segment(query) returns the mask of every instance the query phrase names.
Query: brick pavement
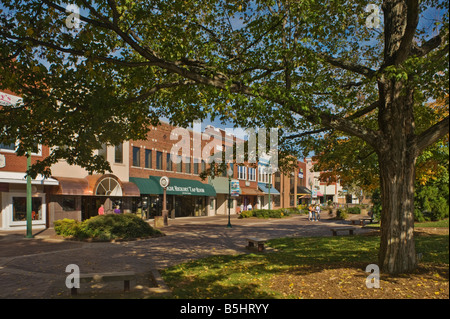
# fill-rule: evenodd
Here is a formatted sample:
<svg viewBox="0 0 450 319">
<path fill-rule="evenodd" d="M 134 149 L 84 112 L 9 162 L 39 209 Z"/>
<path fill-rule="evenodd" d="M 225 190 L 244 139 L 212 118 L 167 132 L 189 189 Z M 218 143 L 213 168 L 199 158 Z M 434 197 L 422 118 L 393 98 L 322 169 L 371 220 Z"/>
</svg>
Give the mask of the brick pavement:
<svg viewBox="0 0 450 319">
<path fill-rule="evenodd" d="M 239 254 L 249 252 L 245 248 L 245 237 L 251 236 L 270 239 L 291 236 L 331 236 L 330 227 L 342 226 L 344 222 L 328 219 L 325 215 L 320 222 L 310 222 L 305 215 L 280 219 L 238 219 L 233 215 L 231 220 L 232 228 L 227 228 L 227 216 L 169 219 L 169 226 L 162 229 L 166 236 L 142 240 L 119 242 L 81 242 L 57 239 L 53 230 L 37 231 L 34 239 L 24 239 L 24 233 L 0 232 L 0 298 L 51 298 L 68 296 L 68 290 L 64 285 L 67 274 L 65 270 L 68 264 L 77 264 L 82 272 L 104 272 L 132 270 L 139 274 L 146 274 L 152 269 L 162 269 L 182 262 L 217 254 Z M 357 226 L 356 233 L 365 232 L 369 230 Z"/>
</svg>

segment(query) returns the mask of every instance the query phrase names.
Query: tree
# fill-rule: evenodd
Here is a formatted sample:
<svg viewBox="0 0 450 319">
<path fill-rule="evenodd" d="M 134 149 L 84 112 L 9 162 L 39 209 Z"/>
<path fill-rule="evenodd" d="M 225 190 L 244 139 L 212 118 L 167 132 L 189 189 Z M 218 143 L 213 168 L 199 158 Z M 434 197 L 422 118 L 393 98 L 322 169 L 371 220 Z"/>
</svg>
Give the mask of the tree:
<svg viewBox="0 0 450 319">
<path fill-rule="evenodd" d="M 95 141 L 87 146 L 93 148 L 108 131 L 103 129 L 88 130 L 99 121 L 105 125 L 116 121 L 125 139 L 137 130 L 134 126 L 143 128 L 149 115 L 165 114 L 175 124 L 186 125 L 194 119 L 203 119 L 207 114 L 232 121 L 239 126 L 280 127 L 280 133 L 299 139 L 309 136 L 320 138 L 324 132 L 338 131 L 347 136 L 355 136 L 372 147 L 378 158 L 383 212 L 379 264 L 385 272 L 396 273 L 412 271 L 417 265 L 413 236 L 414 168 L 417 157 L 425 148 L 439 140 L 449 129 L 448 117 L 418 133 L 415 128 L 414 105 L 445 96 L 448 92 L 448 1 L 383 0 L 380 13 L 372 5 L 370 12 L 365 13 L 368 3 L 379 5 L 378 1 L 342 1 L 236 0 L 134 1 L 122 0 L 94 1 L 74 0 L 80 11 L 78 29 L 67 23 L 66 8 L 54 1 L 2 1 L 3 12 L 0 19 L 1 71 L 2 85 L 24 95 L 25 103 L 33 107 L 33 123 L 26 128 L 27 134 L 37 130 L 36 137 L 49 144 L 58 144 L 83 139 Z M 438 19 L 430 25 L 418 22 L 433 11 Z M 376 122 L 364 120 L 368 113 L 376 117 Z M 381 29 L 376 29 L 378 14 L 382 18 Z M 289 150 L 296 143 L 284 143 L 285 150 Z M 72 151 L 81 145 L 71 142 Z M 78 129 L 81 120 L 89 124 Z M 11 125 L 17 133 L 22 127 Z M 71 116 L 83 115 L 72 122 Z M 18 119 L 3 117 L 14 123 Z M 95 115 L 93 124 L 89 115 Z"/>
</svg>

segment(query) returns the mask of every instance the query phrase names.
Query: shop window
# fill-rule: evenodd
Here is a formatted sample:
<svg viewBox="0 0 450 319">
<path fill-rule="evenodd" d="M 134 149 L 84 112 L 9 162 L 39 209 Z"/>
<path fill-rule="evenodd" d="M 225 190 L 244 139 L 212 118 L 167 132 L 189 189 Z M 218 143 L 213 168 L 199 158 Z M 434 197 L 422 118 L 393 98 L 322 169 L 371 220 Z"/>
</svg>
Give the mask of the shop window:
<svg viewBox="0 0 450 319">
<path fill-rule="evenodd" d="M 59 201 L 61 206 L 61 209 L 64 211 L 75 211 L 76 209 L 76 202 L 75 197 L 64 197 Z"/>
<path fill-rule="evenodd" d="M 152 150 L 146 149 L 145 150 L 145 168 L 152 168 Z"/>
<path fill-rule="evenodd" d="M 26 221 L 27 213 L 26 197 L 12 197 L 13 209 L 13 221 L 15 222 L 22 221 Z M 32 197 L 32 220 L 43 220 L 42 203 L 42 198 L 38 197 Z"/>
</svg>

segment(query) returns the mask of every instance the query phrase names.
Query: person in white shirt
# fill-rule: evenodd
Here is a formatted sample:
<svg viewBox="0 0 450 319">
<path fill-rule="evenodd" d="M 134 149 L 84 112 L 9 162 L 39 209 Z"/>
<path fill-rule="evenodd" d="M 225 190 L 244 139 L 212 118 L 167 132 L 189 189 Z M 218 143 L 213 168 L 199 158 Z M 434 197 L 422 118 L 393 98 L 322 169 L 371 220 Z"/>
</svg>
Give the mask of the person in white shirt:
<svg viewBox="0 0 450 319">
<path fill-rule="evenodd" d="M 321 213 L 320 205 L 316 205 L 315 209 L 316 215 L 316 220 L 317 222 L 320 218 L 320 211 Z"/>
</svg>

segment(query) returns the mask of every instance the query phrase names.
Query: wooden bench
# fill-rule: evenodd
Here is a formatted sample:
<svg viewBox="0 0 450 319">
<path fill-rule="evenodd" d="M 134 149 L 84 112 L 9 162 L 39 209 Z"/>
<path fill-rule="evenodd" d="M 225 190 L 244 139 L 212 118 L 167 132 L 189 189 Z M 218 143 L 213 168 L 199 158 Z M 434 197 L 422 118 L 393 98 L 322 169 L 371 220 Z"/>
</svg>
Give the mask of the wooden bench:
<svg viewBox="0 0 450 319">
<path fill-rule="evenodd" d="M 248 249 L 257 249 L 258 252 L 260 252 L 264 251 L 265 248 L 264 245 L 267 240 L 266 239 L 252 238 L 246 238 L 246 240 L 248 243 L 249 244 L 245 247 Z"/>
<path fill-rule="evenodd" d="M 363 219 L 354 220 L 356 219 L 352 220 L 351 219 L 352 225 L 356 225 L 357 223 L 357 222 L 362 226 L 366 225 L 365 224 L 365 221 L 368 221 L 369 224 L 376 223 L 373 218 L 361 218 Z"/>
<path fill-rule="evenodd" d="M 130 292 L 130 280 L 134 279 L 136 276 L 135 272 L 128 271 L 126 272 L 116 272 L 98 273 L 94 273 L 80 274 L 80 283 L 97 282 L 101 282 L 124 281 L 124 292 Z M 77 295 L 77 288 L 71 288 L 71 295 Z"/>
<path fill-rule="evenodd" d="M 342 231 L 348 231 L 349 233 L 349 235 L 353 235 L 354 233 L 355 228 L 353 227 L 336 227 L 338 228 L 333 228 L 329 229 L 332 231 L 333 236 L 337 236 L 337 232 Z"/>
</svg>

